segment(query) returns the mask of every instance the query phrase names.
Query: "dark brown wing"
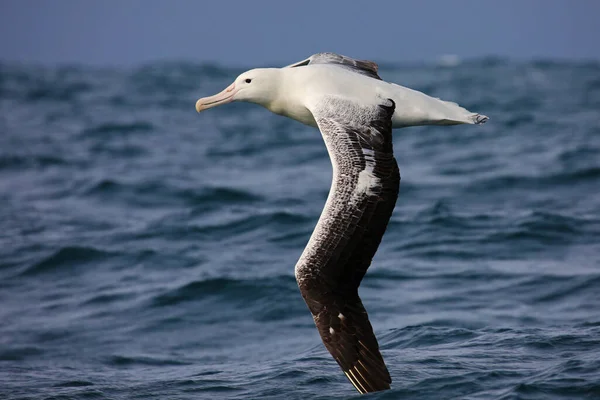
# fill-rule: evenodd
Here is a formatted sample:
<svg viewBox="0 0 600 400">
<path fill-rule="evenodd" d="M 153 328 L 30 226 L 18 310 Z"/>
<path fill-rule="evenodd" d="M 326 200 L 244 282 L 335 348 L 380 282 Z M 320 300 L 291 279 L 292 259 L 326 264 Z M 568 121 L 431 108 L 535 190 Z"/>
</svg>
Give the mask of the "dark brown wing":
<svg viewBox="0 0 600 400">
<path fill-rule="evenodd" d="M 365 107 L 332 96 L 311 109 L 323 136 L 335 171 L 330 194 L 320 219 L 307 246 L 296 267 L 296 276 L 303 296 L 312 314 L 324 344 L 357 390 L 362 393 L 390 389 L 391 379 L 382 357 L 366 311 L 358 295 L 358 287 L 378 247 L 394 207 L 398 195 L 400 176 L 392 151 L 391 118 L 395 106 L 392 100 L 382 98 L 382 105 Z"/>
<path fill-rule="evenodd" d="M 314 64 L 336 64 L 345 68 L 353 70 L 353 71 L 376 79 L 381 80 L 378 74 L 378 65 L 374 62 L 366 60 L 358 60 L 345 56 L 334 53 L 326 52 L 315 54 L 305 60 L 286 66 L 289 68 L 299 67 Z"/>
<path fill-rule="evenodd" d="M 391 382 L 391 378 L 379 350 L 378 343 L 366 311 L 357 293 L 349 297 L 347 293 L 342 295 L 330 294 L 325 307 L 314 316 L 315 323 L 325 346 L 340 366 L 347 377 L 360 393 L 374 392 L 389 389 Z"/>
</svg>

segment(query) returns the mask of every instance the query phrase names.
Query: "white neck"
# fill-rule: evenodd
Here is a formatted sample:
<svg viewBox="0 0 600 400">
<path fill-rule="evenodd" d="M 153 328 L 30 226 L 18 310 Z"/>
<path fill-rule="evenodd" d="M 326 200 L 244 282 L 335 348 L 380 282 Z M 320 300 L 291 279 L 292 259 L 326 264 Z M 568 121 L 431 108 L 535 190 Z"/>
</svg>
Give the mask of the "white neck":
<svg viewBox="0 0 600 400">
<path fill-rule="evenodd" d="M 278 70 L 279 72 L 273 100 L 263 106 L 277 114 L 285 116 L 310 126 L 317 127 L 316 123 L 312 114 L 305 105 L 303 101 L 305 97 L 302 84 L 297 78 L 296 70 L 289 68 L 283 68 Z"/>
</svg>

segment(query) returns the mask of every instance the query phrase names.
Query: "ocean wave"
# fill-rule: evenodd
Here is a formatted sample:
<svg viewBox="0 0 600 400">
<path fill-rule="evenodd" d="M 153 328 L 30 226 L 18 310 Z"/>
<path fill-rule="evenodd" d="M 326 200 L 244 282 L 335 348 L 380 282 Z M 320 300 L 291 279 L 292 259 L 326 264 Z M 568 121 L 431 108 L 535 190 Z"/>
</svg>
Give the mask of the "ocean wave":
<svg viewBox="0 0 600 400">
<path fill-rule="evenodd" d="M 21 347 L 4 348 L 0 350 L 0 361 L 23 361 L 30 357 L 38 357 L 43 355 L 44 351 L 42 348 L 35 346 L 19 346 Z"/>
<path fill-rule="evenodd" d="M 64 158 L 58 155 L 49 154 L 45 155 L 44 154 L 24 155 L 13 154 L 9 155 L 0 155 L 0 170 L 18 170 L 26 168 L 42 168 L 56 166 L 70 166 L 72 161 Z"/>
<path fill-rule="evenodd" d="M 88 182 L 79 190 L 84 197 L 104 199 L 110 198 L 140 205 L 147 204 L 176 204 L 199 207 L 192 210 L 192 215 L 203 213 L 216 206 L 250 204 L 265 201 L 262 197 L 248 191 L 236 188 L 226 187 L 204 187 L 200 188 L 182 187 L 171 185 L 159 180 L 150 180 L 138 182 L 127 182 L 120 178 L 103 178 L 96 181 Z"/>
<path fill-rule="evenodd" d="M 113 134 L 121 136 L 123 135 L 137 133 L 144 133 L 152 131 L 154 128 L 153 124 L 148 122 L 142 121 L 135 121 L 137 122 L 123 123 L 105 123 L 85 129 L 82 135 L 100 135 L 104 137 L 109 134 Z"/>
<path fill-rule="evenodd" d="M 151 304 L 156 307 L 169 306 L 191 301 L 200 301 L 212 297 L 217 297 L 224 301 L 231 301 L 244 303 L 268 298 L 274 301 L 278 298 L 285 297 L 286 293 L 297 295 L 298 291 L 297 285 L 295 279 L 289 276 L 279 276 L 281 277 L 247 280 L 224 278 L 216 278 L 191 282 L 154 297 Z"/>
<path fill-rule="evenodd" d="M 592 166 L 570 171 L 566 171 L 558 173 L 550 173 L 538 176 L 524 175 L 512 175 L 498 176 L 491 178 L 478 179 L 466 187 L 468 191 L 476 192 L 497 190 L 505 190 L 518 188 L 522 189 L 554 187 L 558 185 L 570 185 L 588 182 L 595 182 L 600 180 L 600 166 Z"/>
<path fill-rule="evenodd" d="M 146 356 L 132 356 L 118 355 L 114 355 L 106 359 L 106 364 L 111 366 L 120 367 L 126 367 L 138 365 L 149 366 L 169 366 L 190 365 L 190 363 L 179 360 L 181 359 L 169 358 L 161 358 Z"/>
<path fill-rule="evenodd" d="M 35 263 L 26 267 L 20 274 L 22 276 L 32 276 L 44 274 L 57 274 L 74 273 L 82 269 L 85 265 L 104 261 L 113 258 L 116 254 L 91 247 L 73 246 L 68 246 L 59 249 Z"/>
</svg>

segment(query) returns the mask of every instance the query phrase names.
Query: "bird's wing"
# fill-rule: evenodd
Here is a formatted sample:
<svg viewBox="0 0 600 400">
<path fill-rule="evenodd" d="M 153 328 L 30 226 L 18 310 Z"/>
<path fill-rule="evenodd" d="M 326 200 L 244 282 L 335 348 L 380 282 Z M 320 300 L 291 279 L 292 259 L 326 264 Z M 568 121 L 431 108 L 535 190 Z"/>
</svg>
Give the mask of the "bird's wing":
<svg viewBox="0 0 600 400">
<path fill-rule="evenodd" d="M 296 266 L 296 275 L 301 292 L 312 314 L 324 344 L 358 391 L 362 393 L 384 390 L 390 387 L 391 379 L 382 357 L 366 311 L 358 295 L 358 287 L 378 247 L 392 213 L 398 194 L 400 177 L 396 161 L 393 155 L 391 117 L 396 106 L 391 99 L 381 99 L 381 104 L 364 106 L 337 96 L 328 96 L 310 108 L 324 138 L 334 170 L 332 185 L 326 205 L 306 248 Z"/>
<path fill-rule="evenodd" d="M 358 60 L 345 56 L 334 53 L 325 52 L 315 54 L 306 59 L 296 63 L 286 66 L 286 68 L 291 68 L 317 64 L 335 64 L 353 71 L 376 79 L 381 80 L 380 76 L 378 74 L 378 65 L 374 62 L 366 60 Z"/>
</svg>

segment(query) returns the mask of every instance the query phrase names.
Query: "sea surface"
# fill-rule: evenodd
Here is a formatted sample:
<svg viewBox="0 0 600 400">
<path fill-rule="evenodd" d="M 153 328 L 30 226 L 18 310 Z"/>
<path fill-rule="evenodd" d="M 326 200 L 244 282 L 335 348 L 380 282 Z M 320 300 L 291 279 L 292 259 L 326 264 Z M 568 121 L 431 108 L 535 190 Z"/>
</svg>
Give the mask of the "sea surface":
<svg viewBox="0 0 600 400">
<path fill-rule="evenodd" d="M 331 166 L 319 131 L 249 104 L 231 104 L 196 114 L 195 100 L 223 89 L 244 69 L 186 62 L 159 62 L 128 68 L 107 68 L 0 63 L 0 399 L 355 399 L 359 396 L 322 344 L 294 279 L 294 267 L 321 213 L 331 182 Z M 485 126 L 412 127 L 394 131 L 394 146 L 402 177 L 399 199 L 387 231 L 360 290 L 393 380 L 393 390 L 368 396 L 373 399 L 600 399 L 600 62 L 535 61 L 530 63 L 488 57 L 448 66 L 432 64 L 381 65 L 382 78 L 458 103 L 491 118 Z"/>
</svg>

